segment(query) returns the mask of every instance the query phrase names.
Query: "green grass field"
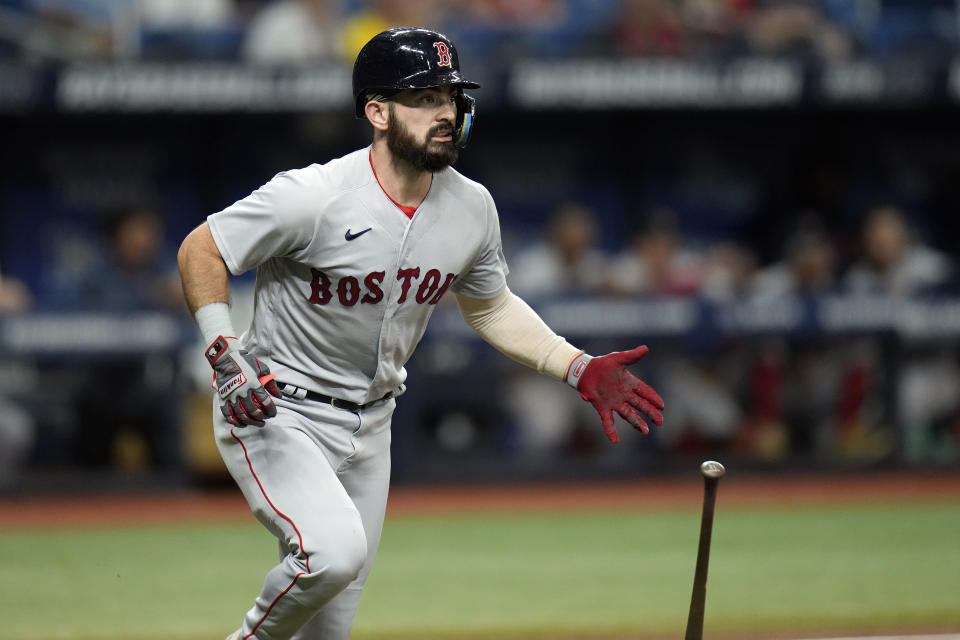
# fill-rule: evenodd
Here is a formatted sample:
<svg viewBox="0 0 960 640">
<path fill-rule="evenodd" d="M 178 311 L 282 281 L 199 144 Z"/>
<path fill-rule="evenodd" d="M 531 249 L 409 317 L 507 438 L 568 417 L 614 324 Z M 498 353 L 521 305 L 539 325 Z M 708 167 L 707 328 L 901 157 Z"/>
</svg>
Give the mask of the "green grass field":
<svg viewBox="0 0 960 640">
<path fill-rule="evenodd" d="M 700 512 L 689 509 L 657 510 L 628 513 L 596 512 L 389 518 L 376 567 L 362 602 L 354 635 L 356 639 L 559 638 L 683 637 L 695 558 Z M 707 604 L 706 635 L 751 636 L 934 629 L 960 631 L 960 504 L 943 502 L 772 508 L 726 508 L 721 502 L 715 523 Z M 97 529 L 0 531 L 0 636 L 6 640 L 111 639 L 219 640 L 235 628 L 275 556 L 274 541 L 251 520 L 248 524 L 190 525 Z"/>
</svg>

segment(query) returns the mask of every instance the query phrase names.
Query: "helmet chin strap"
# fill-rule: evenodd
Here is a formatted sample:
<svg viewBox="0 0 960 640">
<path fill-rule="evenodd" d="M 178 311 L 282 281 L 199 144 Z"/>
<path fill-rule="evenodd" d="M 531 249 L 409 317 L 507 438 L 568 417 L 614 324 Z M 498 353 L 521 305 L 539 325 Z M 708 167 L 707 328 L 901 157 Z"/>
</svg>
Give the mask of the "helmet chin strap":
<svg viewBox="0 0 960 640">
<path fill-rule="evenodd" d="M 461 92 L 456 98 L 458 113 L 457 121 L 458 127 L 455 133 L 455 143 L 458 148 L 464 148 L 468 145 L 472 131 L 472 127 L 475 116 L 475 109 L 476 101 L 473 97 Z"/>
</svg>

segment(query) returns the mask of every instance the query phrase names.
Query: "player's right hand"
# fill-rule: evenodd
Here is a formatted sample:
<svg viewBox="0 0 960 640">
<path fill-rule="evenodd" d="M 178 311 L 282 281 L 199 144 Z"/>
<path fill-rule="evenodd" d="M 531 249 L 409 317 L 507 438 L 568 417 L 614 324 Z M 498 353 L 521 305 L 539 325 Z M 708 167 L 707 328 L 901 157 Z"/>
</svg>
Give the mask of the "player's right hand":
<svg viewBox="0 0 960 640">
<path fill-rule="evenodd" d="M 265 420 L 276 415 L 277 410 L 270 396 L 280 397 L 280 392 L 268 367 L 236 344 L 229 341 L 236 339 L 219 336 L 207 349 L 205 355 L 214 371 L 214 386 L 220 397 L 220 408 L 228 423 L 242 427 L 249 425 L 264 426 Z"/>
<path fill-rule="evenodd" d="M 663 400 L 654 389 L 628 371 L 627 367 L 640 361 L 648 352 L 647 346 L 640 346 L 629 351 L 611 353 L 604 356 L 589 358 L 577 381 L 577 389 L 584 400 L 591 403 L 600 416 L 602 426 L 610 441 L 614 443 L 620 441 L 615 427 L 613 413 L 617 414 L 642 433 L 647 434 L 650 428 L 641 416 L 645 416 L 658 426 L 662 423 Z"/>
</svg>

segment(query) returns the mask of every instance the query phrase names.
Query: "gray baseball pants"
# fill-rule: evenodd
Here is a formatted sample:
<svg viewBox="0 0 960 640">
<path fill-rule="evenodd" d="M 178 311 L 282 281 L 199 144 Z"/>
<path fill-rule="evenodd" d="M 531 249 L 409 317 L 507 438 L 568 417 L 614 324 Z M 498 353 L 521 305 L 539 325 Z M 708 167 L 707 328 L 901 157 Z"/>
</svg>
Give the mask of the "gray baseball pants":
<svg viewBox="0 0 960 640">
<path fill-rule="evenodd" d="M 391 398 L 358 411 L 349 411 L 311 400 L 274 399 L 279 413 L 263 426 L 234 427 L 225 421 L 214 398 L 214 429 L 218 447 L 228 469 L 258 520 L 279 539 L 281 560 L 267 573 L 262 591 L 243 620 L 242 638 L 262 640 L 347 640 L 362 591 L 380 540 L 388 491 L 390 471 L 390 423 L 396 400 Z"/>
</svg>

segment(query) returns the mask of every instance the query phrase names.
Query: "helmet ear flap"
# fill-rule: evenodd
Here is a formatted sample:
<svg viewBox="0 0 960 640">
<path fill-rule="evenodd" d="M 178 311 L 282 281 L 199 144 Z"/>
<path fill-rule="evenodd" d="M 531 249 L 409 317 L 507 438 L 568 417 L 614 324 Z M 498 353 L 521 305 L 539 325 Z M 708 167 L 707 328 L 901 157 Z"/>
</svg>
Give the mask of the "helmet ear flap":
<svg viewBox="0 0 960 640">
<path fill-rule="evenodd" d="M 456 146 L 459 148 L 464 148 L 468 145 L 472 131 L 475 114 L 476 99 L 471 96 L 459 91 L 456 96 L 455 101 L 457 108 L 457 113 L 455 139 Z"/>
</svg>

